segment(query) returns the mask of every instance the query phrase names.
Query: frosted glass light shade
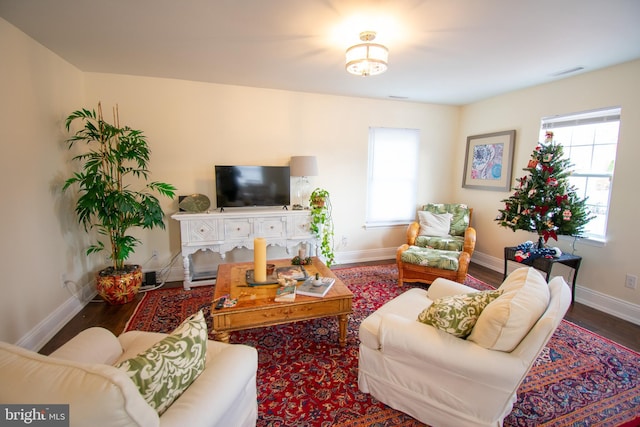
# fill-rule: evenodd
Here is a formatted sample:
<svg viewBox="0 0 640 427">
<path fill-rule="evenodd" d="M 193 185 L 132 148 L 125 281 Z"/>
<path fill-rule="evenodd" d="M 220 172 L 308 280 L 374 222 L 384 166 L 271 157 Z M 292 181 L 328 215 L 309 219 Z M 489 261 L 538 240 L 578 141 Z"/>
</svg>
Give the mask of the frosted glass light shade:
<svg viewBox="0 0 640 427">
<path fill-rule="evenodd" d="M 388 67 L 388 49 L 383 45 L 371 43 L 362 43 L 351 47 L 346 50 L 346 70 L 351 74 L 363 76 L 371 76 L 380 74 L 386 71 Z"/>
</svg>

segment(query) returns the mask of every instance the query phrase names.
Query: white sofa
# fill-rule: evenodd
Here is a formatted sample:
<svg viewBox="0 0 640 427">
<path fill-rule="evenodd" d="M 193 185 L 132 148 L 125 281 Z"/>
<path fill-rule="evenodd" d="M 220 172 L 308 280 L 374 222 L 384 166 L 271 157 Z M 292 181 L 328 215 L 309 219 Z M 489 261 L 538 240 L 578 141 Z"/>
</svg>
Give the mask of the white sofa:
<svg viewBox="0 0 640 427">
<path fill-rule="evenodd" d="M 70 404 L 70 425 L 81 427 L 139 426 L 143 427 L 164 426 L 188 427 L 203 426 L 255 426 L 257 417 L 257 394 L 256 390 L 257 350 L 248 346 L 227 344 L 209 340 L 207 344 L 205 369 L 177 400 L 160 416 L 145 400 L 127 374 L 113 365 L 136 356 L 167 336 L 166 334 L 135 331 L 127 332 L 117 337 L 106 329 L 95 327 L 83 331 L 48 357 L 10 344 L 0 342 L 0 404 Z"/>
<path fill-rule="evenodd" d="M 417 288 L 411 289 L 387 303 L 363 321 L 359 329 L 360 343 L 358 382 L 360 390 L 391 406 L 435 427 L 448 426 L 502 426 L 503 419 L 511 412 L 518 387 L 559 324 L 570 304 L 572 292 L 562 277 L 555 277 L 548 285 L 540 273 L 532 268 L 520 268 L 511 274 L 501 286 L 502 294 L 482 309 L 469 337 L 463 339 L 430 325 L 417 321 L 418 315 L 435 301 L 447 296 L 478 291 L 464 285 L 445 279 L 436 279 L 427 291 Z M 539 312 L 530 309 L 537 305 Z"/>
</svg>

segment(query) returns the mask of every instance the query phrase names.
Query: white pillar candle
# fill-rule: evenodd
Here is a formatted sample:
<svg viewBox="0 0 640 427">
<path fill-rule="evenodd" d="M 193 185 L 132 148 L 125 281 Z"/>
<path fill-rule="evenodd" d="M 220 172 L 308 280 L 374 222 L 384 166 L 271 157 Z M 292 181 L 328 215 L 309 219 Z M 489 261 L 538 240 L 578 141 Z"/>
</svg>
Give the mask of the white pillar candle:
<svg viewBox="0 0 640 427">
<path fill-rule="evenodd" d="M 255 282 L 266 282 L 266 240 L 263 238 L 254 238 L 254 278 Z"/>
</svg>

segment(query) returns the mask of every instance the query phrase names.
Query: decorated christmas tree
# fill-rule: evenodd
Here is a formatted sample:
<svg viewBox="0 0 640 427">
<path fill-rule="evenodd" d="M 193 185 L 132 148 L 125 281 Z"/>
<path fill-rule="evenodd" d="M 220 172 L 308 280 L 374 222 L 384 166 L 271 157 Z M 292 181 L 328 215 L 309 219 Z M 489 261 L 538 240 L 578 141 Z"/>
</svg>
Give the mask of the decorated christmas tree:
<svg viewBox="0 0 640 427">
<path fill-rule="evenodd" d="M 557 235 L 581 236 L 585 225 L 593 218 L 586 207 L 586 199 L 581 199 L 577 196 L 575 187 L 571 186 L 568 179 L 571 165 L 569 160 L 564 156 L 562 146 L 553 141 L 553 132 L 547 132 L 544 143 L 538 145 L 532 154 L 527 167 L 523 169 L 530 174 L 517 179 L 518 185 L 513 195 L 507 199 L 501 200 L 506 204 L 496 219 L 500 226 L 510 228 L 514 231 L 523 230 L 537 233 L 539 237 L 538 244 L 540 248 L 551 238 L 557 240 Z"/>
</svg>

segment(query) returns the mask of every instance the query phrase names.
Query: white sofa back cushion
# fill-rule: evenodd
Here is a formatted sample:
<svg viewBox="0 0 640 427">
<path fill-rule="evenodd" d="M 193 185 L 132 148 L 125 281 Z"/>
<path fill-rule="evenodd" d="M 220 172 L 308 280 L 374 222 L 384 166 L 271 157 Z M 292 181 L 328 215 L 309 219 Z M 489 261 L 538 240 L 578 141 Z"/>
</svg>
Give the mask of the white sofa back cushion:
<svg viewBox="0 0 640 427">
<path fill-rule="evenodd" d="M 100 364 L 81 363 L 44 356 L 7 343 L 0 342 L 0 402 L 22 404 L 68 404 L 74 402 L 70 407 L 71 425 L 77 425 L 109 427 L 130 426 L 152 427 L 159 425 L 159 417 L 155 410 L 148 405 L 126 373 L 112 366 Z M 24 402 L 27 395 L 29 402 Z"/>
<path fill-rule="evenodd" d="M 480 315 L 471 333 L 467 339 L 487 349 L 511 352 L 528 333 L 531 328 L 545 311 L 549 303 L 550 294 L 548 285 L 541 273 L 531 267 L 521 267 L 510 274 L 499 288 L 503 294 L 486 306 Z"/>
</svg>

